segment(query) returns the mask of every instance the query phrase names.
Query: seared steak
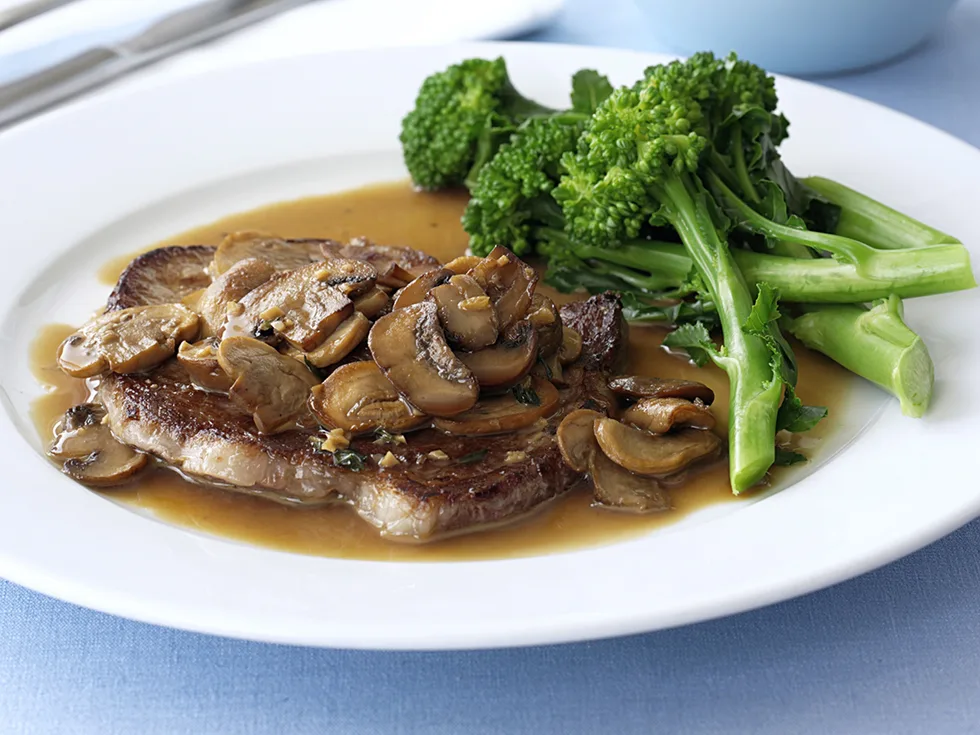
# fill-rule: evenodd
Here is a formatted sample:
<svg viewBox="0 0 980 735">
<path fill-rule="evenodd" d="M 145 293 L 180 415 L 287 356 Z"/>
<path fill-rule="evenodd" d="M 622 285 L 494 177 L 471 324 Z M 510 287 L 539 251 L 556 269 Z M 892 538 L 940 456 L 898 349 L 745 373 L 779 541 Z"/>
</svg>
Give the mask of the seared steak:
<svg viewBox="0 0 980 735">
<path fill-rule="evenodd" d="M 523 432 L 487 437 L 459 437 L 429 429 L 406 434 L 406 444 L 376 444 L 373 437 L 354 438 L 350 448 L 369 458 L 360 472 L 336 466 L 332 455 L 319 452 L 310 440 L 315 430 L 294 430 L 272 435 L 259 434 L 250 416 L 237 409 L 225 395 L 195 389 L 180 364 L 174 360 L 149 375 L 108 375 L 99 387 L 99 397 L 106 408 L 113 433 L 125 443 L 152 454 L 200 481 L 220 484 L 232 490 L 262 495 L 286 502 L 319 503 L 338 500 L 350 503 L 360 515 L 390 537 L 422 539 L 519 516 L 569 489 L 581 476 L 563 462 L 554 435 L 562 416 L 585 405 L 606 412 L 613 400 L 606 386 L 607 372 L 619 362 L 623 345 L 621 308 L 618 298 L 604 295 L 562 308 L 562 316 L 583 329 L 582 359 L 565 369 L 560 408 L 553 416 Z M 384 470 L 377 462 L 389 450 L 400 463 Z"/>
<path fill-rule="evenodd" d="M 212 281 L 206 269 L 213 259 L 216 248 L 209 246 L 170 246 L 156 249 L 143 254 L 134 259 L 122 273 L 107 302 L 107 312 L 138 306 L 176 302 L 193 292 L 207 287 Z"/>
</svg>

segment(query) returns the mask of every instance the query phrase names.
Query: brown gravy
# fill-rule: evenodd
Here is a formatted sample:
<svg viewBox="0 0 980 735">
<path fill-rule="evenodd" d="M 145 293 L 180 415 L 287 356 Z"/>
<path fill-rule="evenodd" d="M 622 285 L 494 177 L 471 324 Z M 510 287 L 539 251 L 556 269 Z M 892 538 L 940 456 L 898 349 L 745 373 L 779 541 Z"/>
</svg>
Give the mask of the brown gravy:
<svg viewBox="0 0 980 735">
<path fill-rule="evenodd" d="M 726 464 L 715 464 L 672 493 L 674 508 L 670 513 L 636 516 L 591 508 L 587 490 L 574 490 L 523 520 L 501 527 L 419 546 L 382 540 L 376 531 L 347 507 L 298 508 L 194 484 L 165 469 L 147 473 L 130 485 L 105 493 L 118 501 L 150 511 L 155 517 L 189 528 L 285 551 L 333 557 L 392 561 L 438 561 L 520 557 L 606 544 L 638 536 L 712 504 L 736 502 L 729 489 Z M 238 214 L 165 240 L 167 245 L 216 244 L 226 232 L 249 229 L 266 231 L 287 237 L 331 237 L 342 241 L 363 234 L 378 242 L 406 245 L 424 250 L 445 262 L 466 250 L 467 239 L 458 222 L 466 195 L 417 193 L 401 182 L 373 186 L 349 192 L 281 203 Z M 30 360 L 34 374 L 48 391 L 32 405 L 34 423 L 45 442 L 51 436 L 55 422 L 65 410 L 86 397 L 84 382 L 66 376 L 54 365 L 57 346 L 73 330 L 65 325 L 49 325 L 32 344 Z M 708 384 L 717 393 L 714 408 L 723 431 L 727 420 L 728 387 L 725 373 L 714 367 L 699 369 L 660 348 L 664 329 L 633 326 L 630 335 L 630 372 L 691 379 Z M 823 356 L 794 344 L 799 364 L 799 393 L 805 402 L 828 406 L 832 415 L 805 437 L 807 446 L 813 447 L 834 428 L 833 416 L 843 404 L 853 376 Z M 100 271 L 100 279 L 111 285 L 136 253 L 108 262 Z M 546 290 L 561 303 L 570 297 Z"/>
</svg>

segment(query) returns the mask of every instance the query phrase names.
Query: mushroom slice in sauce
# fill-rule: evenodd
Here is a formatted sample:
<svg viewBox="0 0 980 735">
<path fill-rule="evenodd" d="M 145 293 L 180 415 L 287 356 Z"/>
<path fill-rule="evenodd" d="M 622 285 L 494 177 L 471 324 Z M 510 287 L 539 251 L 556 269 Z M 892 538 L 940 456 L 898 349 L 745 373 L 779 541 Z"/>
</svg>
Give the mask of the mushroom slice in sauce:
<svg viewBox="0 0 980 735">
<path fill-rule="evenodd" d="M 353 297 L 371 289 L 374 284 L 374 270 L 369 264 L 353 260 L 332 259 L 293 270 L 279 273 L 249 293 L 240 302 L 244 312 L 238 316 L 229 316 L 225 333 L 230 336 L 262 336 L 263 327 L 278 334 L 298 350 L 308 352 L 320 345 L 337 327 L 353 313 L 354 307 L 348 296 Z"/>
<path fill-rule="evenodd" d="M 479 385 L 472 373 L 454 354 L 448 345 L 439 324 L 436 305 L 428 300 L 394 311 L 375 322 L 369 334 L 368 343 L 374 360 L 402 395 L 421 411 L 432 416 L 451 416 L 467 410 L 476 403 L 479 393 Z"/>
<path fill-rule="evenodd" d="M 426 420 L 425 416 L 406 401 L 373 361 L 344 364 L 336 370 L 321 384 L 314 387 L 309 400 L 309 407 L 323 427 L 340 428 L 355 434 L 370 432 L 382 428 L 394 433 L 406 431 L 418 426 Z"/>
<path fill-rule="evenodd" d="M 590 456 L 589 471 L 594 489 L 594 498 L 596 504 L 607 508 L 631 512 L 657 512 L 670 510 L 670 494 L 652 478 L 636 475 L 613 462 L 599 450 Z"/>
<path fill-rule="evenodd" d="M 548 357 L 554 354 L 561 348 L 563 340 L 563 327 L 557 307 L 551 299 L 541 294 L 535 293 L 532 298 L 527 317 L 531 324 L 538 333 L 538 349 L 541 357 Z"/>
<path fill-rule="evenodd" d="M 646 398 L 639 401 L 624 412 L 621 420 L 638 428 L 657 434 L 667 433 L 675 427 L 689 427 L 710 430 L 716 426 L 716 418 L 700 399 L 692 401 L 680 398 Z"/>
<path fill-rule="evenodd" d="M 116 440 L 106 424 L 102 423 L 105 413 L 104 409 L 96 404 L 87 403 L 74 406 L 68 410 L 56 427 L 56 436 L 48 451 L 49 455 L 62 461 L 62 471 L 77 480 L 91 486 L 104 487 L 119 484 L 126 481 L 147 464 L 147 456 Z"/>
<path fill-rule="evenodd" d="M 222 340 L 218 352 L 219 365 L 234 381 L 229 390 L 229 398 L 241 409 L 251 414 L 255 425 L 261 433 L 273 433 L 288 427 L 305 411 L 310 390 L 319 382 L 311 371 L 294 359 L 282 355 L 274 348 L 258 340 L 247 337 L 230 337 Z"/>
<path fill-rule="evenodd" d="M 182 305 L 176 303 L 133 307 L 104 313 L 94 318 L 64 341 L 59 347 L 57 359 L 62 370 L 73 377 L 88 378 L 109 371 L 120 373 L 132 373 L 150 369 L 172 356 L 180 342 L 193 339 L 197 335 L 199 327 L 199 315 Z"/>
<path fill-rule="evenodd" d="M 465 274 L 481 262 L 484 258 L 474 255 L 463 255 L 455 258 L 445 264 L 445 268 L 452 271 L 457 274 Z"/>
<path fill-rule="evenodd" d="M 436 268 L 417 277 L 395 294 L 392 306 L 392 310 L 402 309 L 420 302 L 424 300 L 432 289 L 448 281 L 455 274 L 444 268 Z"/>
<path fill-rule="evenodd" d="M 272 277 L 276 271 L 271 264 L 258 258 L 246 258 L 235 263 L 226 271 L 216 278 L 203 293 L 193 308 L 200 314 L 202 322 L 200 337 L 220 336 L 227 316 L 228 309 L 232 302 L 238 302 L 248 293 Z"/>
<path fill-rule="evenodd" d="M 371 321 L 361 313 L 356 312 L 337 327 L 337 328 L 321 345 L 309 352 L 304 353 L 292 348 L 284 354 L 302 361 L 306 361 L 318 368 L 325 368 L 335 364 L 352 352 L 367 336 L 371 327 Z"/>
<path fill-rule="evenodd" d="M 595 421 L 605 417 L 598 412 L 588 409 L 578 409 L 568 414 L 560 423 L 556 433 L 559 449 L 566 464 L 577 472 L 585 473 L 589 471 L 589 463 L 593 454 L 599 450 L 594 431 Z"/>
<path fill-rule="evenodd" d="M 535 378 L 531 383 L 530 388 L 538 403 L 526 403 L 521 401 L 511 392 L 496 396 L 483 397 L 471 409 L 450 418 L 433 418 L 433 427 L 449 433 L 459 435 L 482 435 L 514 432 L 529 427 L 539 419 L 548 416 L 557 409 L 559 402 L 559 392 L 549 381 Z"/>
<path fill-rule="evenodd" d="M 481 389 L 492 390 L 500 390 L 514 385 L 524 379 L 534 366 L 537 358 L 538 350 L 538 333 L 526 319 L 516 324 L 501 336 L 497 343 L 492 346 L 476 352 L 461 352 L 456 355 L 469 369 L 479 382 Z"/>
<path fill-rule="evenodd" d="M 223 274 L 239 261 L 250 258 L 259 258 L 272 265 L 275 270 L 282 271 L 295 269 L 323 259 L 319 240 L 286 240 L 266 233 L 243 231 L 228 234 L 218 246 L 210 268 L 213 278 Z"/>
<path fill-rule="evenodd" d="M 641 376 L 621 376 L 609 380 L 609 386 L 615 393 L 633 398 L 685 398 L 689 400 L 699 399 L 706 405 L 710 405 L 714 399 L 714 393 L 709 387 L 699 382 L 682 380 L 656 378 Z"/>
<path fill-rule="evenodd" d="M 354 309 L 369 319 L 373 319 L 385 311 L 389 304 L 390 299 L 387 293 L 377 286 L 376 286 L 354 299 Z"/>
<path fill-rule="evenodd" d="M 467 275 L 454 275 L 447 282 L 432 289 L 428 297 L 437 305 L 439 318 L 449 342 L 465 350 L 476 351 L 492 345 L 497 339 L 498 332 L 496 315 L 489 298 L 473 278 Z"/>
<path fill-rule="evenodd" d="M 596 420 L 594 427 L 596 439 L 603 453 L 616 464 L 636 474 L 648 476 L 665 476 L 677 472 L 698 461 L 716 456 L 721 448 L 721 440 L 713 432 L 694 429 L 684 429 L 673 434 L 654 435 L 610 418 Z"/>
<path fill-rule="evenodd" d="M 497 314 L 499 330 L 504 330 L 525 317 L 531 305 L 538 277 L 533 268 L 522 262 L 508 249 L 498 246 L 468 272 L 483 288 L 490 297 Z"/>
<path fill-rule="evenodd" d="M 397 289 L 402 287 L 423 273 L 439 266 L 439 260 L 419 250 L 407 247 L 376 244 L 365 238 L 359 236 L 346 244 L 331 240 L 323 241 L 320 248 L 325 256 L 352 258 L 367 262 L 374 266 L 378 274 L 378 284 Z"/>
<path fill-rule="evenodd" d="M 208 339 L 193 343 L 187 342 L 182 343 L 177 354 L 177 359 L 186 370 L 193 383 L 204 389 L 216 392 L 227 393 L 231 387 L 233 380 L 221 367 L 218 361 L 218 353 L 219 341 L 215 338 Z"/>
<path fill-rule="evenodd" d="M 581 354 L 583 345 L 582 335 L 576 329 L 565 326 L 562 332 L 562 342 L 558 352 L 558 356 L 559 360 L 562 365 L 567 365 L 578 359 Z"/>
</svg>

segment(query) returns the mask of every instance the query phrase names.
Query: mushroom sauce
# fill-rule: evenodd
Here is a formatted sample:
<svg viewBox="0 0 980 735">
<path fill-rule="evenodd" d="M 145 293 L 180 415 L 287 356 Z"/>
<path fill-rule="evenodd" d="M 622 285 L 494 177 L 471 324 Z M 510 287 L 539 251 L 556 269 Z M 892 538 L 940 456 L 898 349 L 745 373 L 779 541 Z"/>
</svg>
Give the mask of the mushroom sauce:
<svg viewBox="0 0 980 735">
<path fill-rule="evenodd" d="M 671 511 L 651 514 L 628 514 L 592 507 L 592 489 L 582 486 L 544 505 L 523 520 L 426 544 L 392 544 L 347 506 L 296 507 L 191 483 L 170 470 L 156 469 L 142 473 L 127 484 L 103 492 L 111 498 L 182 526 L 287 551 L 335 557 L 411 561 L 518 557 L 604 544 L 642 534 L 711 504 L 733 502 L 725 462 L 713 462 L 670 491 Z M 419 194 L 404 182 L 272 205 L 230 217 L 165 240 L 167 245 L 216 244 L 229 232 L 258 229 L 288 238 L 319 237 L 344 241 L 362 234 L 379 243 L 404 245 L 422 250 L 445 263 L 465 253 L 467 238 L 458 221 L 467 199 L 460 193 Z M 718 433 L 724 434 L 727 420 L 728 387 L 726 377 L 717 367 L 696 368 L 685 359 L 668 353 L 660 346 L 666 329 L 631 325 L 627 373 L 702 382 L 716 393 L 711 409 Z M 85 381 L 67 376 L 58 368 L 55 357 L 59 344 L 75 330 L 65 325 L 49 325 L 37 338 L 30 354 L 34 374 L 48 391 L 33 404 L 34 423 L 46 443 L 53 435 L 54 425 L 68 408 L 87 399 Z M 834 416 L 843 404 L 852 375 L 822 356 L 794 343 L 799 365 L 799 394 L 806 403 L 828 406 L 831 415 L 801 439 L 812 450 L 834 427 Z M 109 262 L 99 271 L 102 281 L 113 285 L 132 255 Z M 558 293 L 539 283 L 538 291 L 560 305 L 578 297 Z M 780 478 L 792 469 L 773 469 Z M 466 283 L 455 283 L 465 297 Z M 644 421 L 659 421 L 659 416 L 645 416 Z M 606 428 L 622 433 L 620 425 Z"/>
</svg>

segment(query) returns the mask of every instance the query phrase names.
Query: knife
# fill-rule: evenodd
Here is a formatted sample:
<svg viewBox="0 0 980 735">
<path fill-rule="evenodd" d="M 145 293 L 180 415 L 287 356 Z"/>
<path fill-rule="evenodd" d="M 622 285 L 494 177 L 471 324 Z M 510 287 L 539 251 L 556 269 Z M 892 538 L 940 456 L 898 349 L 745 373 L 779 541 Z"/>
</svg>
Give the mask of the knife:
<svg viewBox="0 0 980 735">
<path fill-rule="evenodd" d="M 177 11 L 157 21 L 134 37 L 117 44 L 90 49 L 48 68 L 0 86 L 0 129 L 108 82 L 128 72 L 188 48 L 227 34 L 305 3 L 310 0 L 209 0 L 200 4 Z"/>
<path fill-rule="evenodd" d="M 70 3 L 75 0 L 30 0 L 24 3 L 4 10 L 0 8 L 0 32 L 26 21 Z"/>
</svg>

